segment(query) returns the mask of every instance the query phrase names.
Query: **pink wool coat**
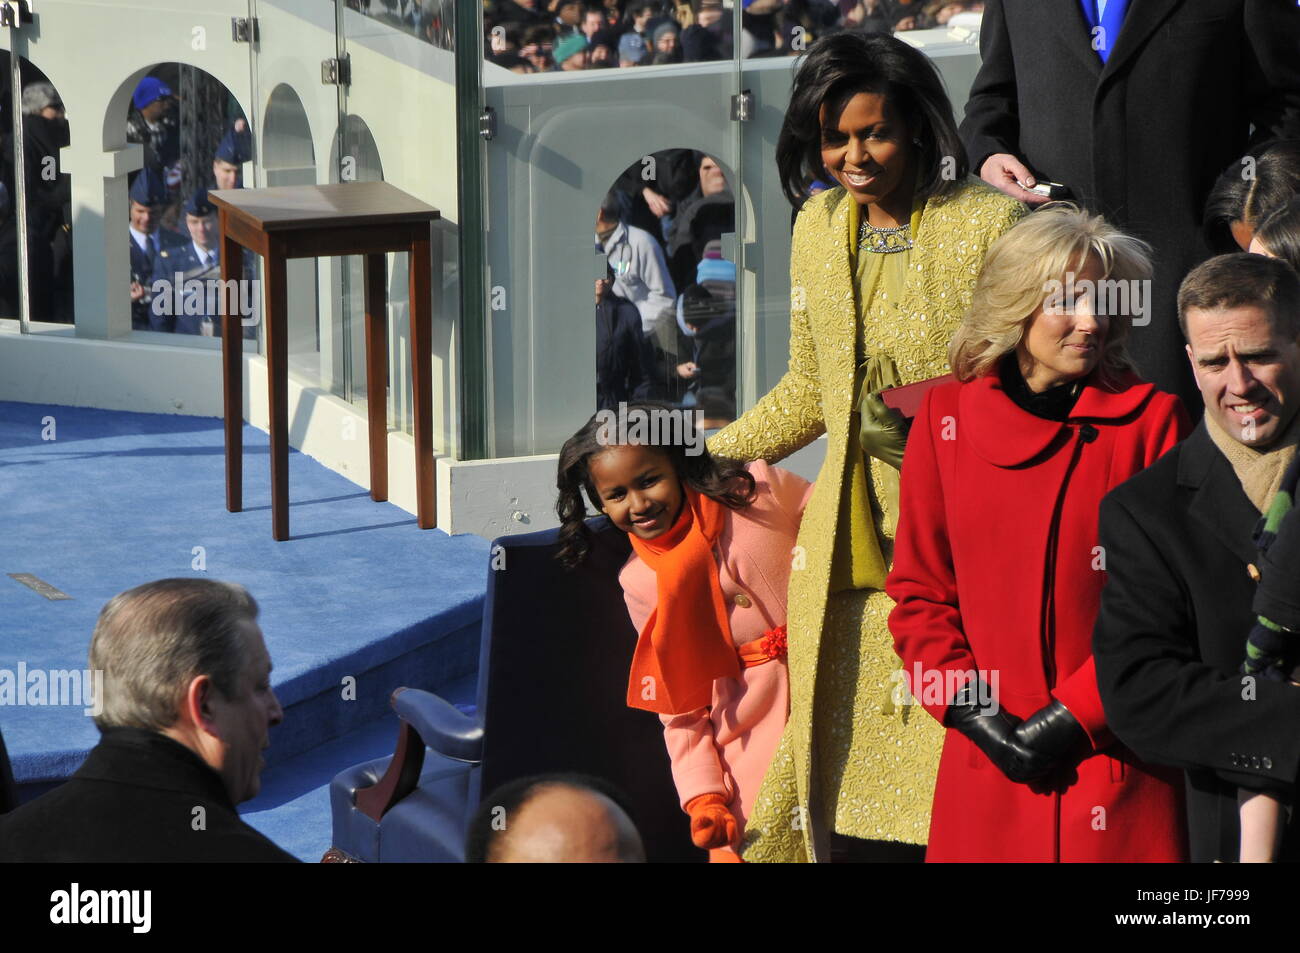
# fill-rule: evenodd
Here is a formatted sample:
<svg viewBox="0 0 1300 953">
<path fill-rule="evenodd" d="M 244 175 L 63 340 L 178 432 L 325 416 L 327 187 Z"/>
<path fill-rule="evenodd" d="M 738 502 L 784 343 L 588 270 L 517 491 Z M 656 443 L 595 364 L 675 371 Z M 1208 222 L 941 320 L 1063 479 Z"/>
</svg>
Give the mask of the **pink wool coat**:
<svg viewBox="0 0 1300 953">
<path fill-rule="evenodd" d="M 742 830 L 784 728 L 789 704 L 786 661 L 783 657 L 741 670 L 741 679 L 723 678 L 715 680 L 711 707 L 684 714 L 661 716 L 676 786 L 682 806 L 701 794 L 714 793 L 725 796 Z M 746 466 L 756 481 L 757 494 L 751 506 L 732 511 L 714 549 L 722 592 L 727 604 L 733 641 L 738 646 L 762 637 L 767 630 L 786 623 L 787 589 L 801 517 L 813 487 L 801 477 L 760 460 Z M 619 575 L 633 625 L 641 632 L 657 602 L 657 575 L 634 553 Z"/>
</svg>

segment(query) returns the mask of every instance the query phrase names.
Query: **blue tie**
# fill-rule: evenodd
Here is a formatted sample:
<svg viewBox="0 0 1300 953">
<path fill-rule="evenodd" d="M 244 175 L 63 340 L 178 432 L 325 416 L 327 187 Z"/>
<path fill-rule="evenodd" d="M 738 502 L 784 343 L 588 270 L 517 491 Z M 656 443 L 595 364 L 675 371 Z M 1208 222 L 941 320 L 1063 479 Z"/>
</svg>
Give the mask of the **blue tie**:
<svg viewBox="0 0 1300 953">
<path fill-rule="evenodd" d="M 1081 0 L 1084 13 L 1090 27 L 1090 36 L 1102 63 L 1106 63 L 1120 30 L 1130 0 Z"/>
</svg>

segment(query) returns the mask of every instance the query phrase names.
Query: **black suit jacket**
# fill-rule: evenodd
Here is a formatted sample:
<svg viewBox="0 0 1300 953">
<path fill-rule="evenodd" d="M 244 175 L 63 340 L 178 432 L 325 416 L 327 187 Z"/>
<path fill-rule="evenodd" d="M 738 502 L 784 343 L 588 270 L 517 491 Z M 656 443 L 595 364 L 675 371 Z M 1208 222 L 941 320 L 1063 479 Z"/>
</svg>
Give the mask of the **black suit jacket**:
<svg viewBox="0 0 1300 953">
<path fill-rule="evenodd" d="M 1193 861 L 1236 860 L 1239 835 L 1236 793 L 1238 786 L 1290 795 L 1300 769 L 1300 687 L 1264 680 L 1245 684 L 1239 670 L 1254 617 L 1251 608 L 1255 587 L 1246 567 L 1257 559 L 1251 536 L 1260 514 L 1246 497 L 1228 461 L 1213 444 L 1203 421 L 1190 437 L 1149 468 L 1113 490 L 1101 503 L 1099 531 L 1108 576 L 1094 633 L 1094 656 L 1099 689 L 1110 729 L 1142 759 L 1187 769 L 1190 846 Z M 1283 857 L 1294 858 L 1296 824 L 1289 831 Z"/>
<path fill-rule="evenodd" d="M 157 732 L 125 728 L 105 729 L 100 742 L 73 776 L 59 787 L 0 818 L 0 862 L 293 862 L 297 860 L 240 819 L 218 775 L 186 747 Z M 195 830 L 195 817 L 202 817 L 205 829 Z"/>
<path fill-rule="evenodd" d="M 1199 232 L 1205 199 L 1216 177 L 1259 140 L 1300 133 L 1300 7 L 1284 0 L 1132 0 L 1105 67 L 1091 46 L 1091 34 L 1078 0 L 987 0 L 980 37 L 982 65 L 971 90 L 961 131 L 975 172 L 991 153 L 1008 153 L 1021 158 L 1038 178 L 1066 184 L 1078 201 L 1154 245 L 1156 261 L 1152 322 L 1129 338 L 1144 377 L 1180 397 L 1194 416 L 1201 403 L 1185 361 L 1176 316 L 1176 289 L 1188 270 L 1210 254 Z"/>
<path fill-rule="evenodd" d="M 140 301 L 132 303 L 133 329 L 150 330 L 150 309 L 152 280 L 155 264 L 155 254 L 152 248 L 142 249 L 132 236 L 129 240 L 131 280 L 139 283 L 145 288 L 145 295 Z M 187 243 L 179 234 L 160 228 L 157 233 L 160 249 L 175 249 Z"/>
</svg>

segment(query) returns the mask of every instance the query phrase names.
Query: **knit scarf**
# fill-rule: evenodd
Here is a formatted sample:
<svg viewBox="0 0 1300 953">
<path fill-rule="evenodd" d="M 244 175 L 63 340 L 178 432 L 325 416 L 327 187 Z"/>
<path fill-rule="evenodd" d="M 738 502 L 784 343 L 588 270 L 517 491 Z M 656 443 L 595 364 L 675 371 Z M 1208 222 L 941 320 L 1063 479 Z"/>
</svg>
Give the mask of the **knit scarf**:
<svg viewBox="0 0 1300 953">
<path fill-rule="evenodd" d="M 1278 440 L 1266 449 L 1258 450 L 1240 443 L 1221 427 L 1211 414 L 1205 413 L 1204 418 L 1211 439 L 1228 460 L 1237 476 L 1248 499 L 1261 513 L 1265 512 L 1278 490 L 1287 467 L 1296 454 L 1300 438 L 1300 412 L 1295 415 Z"/>
<path fill-rule="evenodd" d="M 628 706 L 669 715 L 687 713 L 712 704 L 713 680 L 723 677 L 740 678 L 739 660 L 733 642 L 713 548 L 729 517 L 728 507 L 687 487 L 681 513 L 669 531 L 650 541 L 631 536 L 633 550 L 656 574 L 658 601 L 639 636 L 632 663 L 627 696 Z"/>
</svg>

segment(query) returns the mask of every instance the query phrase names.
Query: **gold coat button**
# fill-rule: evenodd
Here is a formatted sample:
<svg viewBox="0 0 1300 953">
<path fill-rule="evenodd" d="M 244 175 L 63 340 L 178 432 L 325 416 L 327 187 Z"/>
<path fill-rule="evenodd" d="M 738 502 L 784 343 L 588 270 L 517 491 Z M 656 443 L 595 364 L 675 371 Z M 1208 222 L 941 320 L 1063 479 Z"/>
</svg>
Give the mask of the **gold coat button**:
<svg viewBox="0 0 1300 953">
<path fill-rule="evenodd" d="M 751 600 L 744 593 L 740 593 L 735 596 L 734 601 L 735 605 L 741 608 L 747 608 L 751 606 Z"/>
</svg>

